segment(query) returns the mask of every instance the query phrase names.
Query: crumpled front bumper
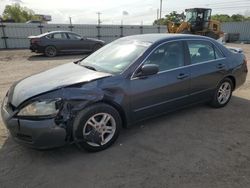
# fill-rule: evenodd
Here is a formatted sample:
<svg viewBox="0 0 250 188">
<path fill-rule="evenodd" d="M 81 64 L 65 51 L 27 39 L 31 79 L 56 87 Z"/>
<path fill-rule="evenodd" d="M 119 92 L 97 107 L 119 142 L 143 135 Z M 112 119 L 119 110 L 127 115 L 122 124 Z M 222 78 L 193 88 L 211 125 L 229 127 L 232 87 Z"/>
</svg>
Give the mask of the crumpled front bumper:
<svg viewBox="0 0 250 188">
<path fill-rule="evenodd" d="M 1 113 L 3 121 L 9 131 L 14 139 L 16 141 L 22 144 L 24 144 L 34 148 L 40 149 L 44 149 L 58 147 L 64 145 L 66 142 L 66 130 L 63 128 L 55 124 L 54 118 L 46 119 L 37 119 L 31 120 L 27 119 L 23 119 L 13 116 L 12 112 L 6 108 L 2 106 L 1 109 Z"/>
</svg>

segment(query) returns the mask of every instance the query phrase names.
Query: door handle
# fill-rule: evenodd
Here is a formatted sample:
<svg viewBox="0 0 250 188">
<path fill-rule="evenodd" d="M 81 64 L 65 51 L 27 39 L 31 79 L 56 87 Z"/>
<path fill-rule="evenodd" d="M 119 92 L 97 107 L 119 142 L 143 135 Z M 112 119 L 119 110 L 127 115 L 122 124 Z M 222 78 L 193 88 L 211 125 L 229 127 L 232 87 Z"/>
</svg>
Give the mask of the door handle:
<svg viewBox="0 0 250 188">
<path fill-rule="evenodd" d="M 225 64 L 217 64 L 217 68 L 219 69 L 223 69 L 225 66 Z"/>
<path fill-rule="evenodd" d="M 177 77 L 177 79 L 184 79 L 190 76 L 189 75 L 189 74 L 180 73 Z"/>
</svg>

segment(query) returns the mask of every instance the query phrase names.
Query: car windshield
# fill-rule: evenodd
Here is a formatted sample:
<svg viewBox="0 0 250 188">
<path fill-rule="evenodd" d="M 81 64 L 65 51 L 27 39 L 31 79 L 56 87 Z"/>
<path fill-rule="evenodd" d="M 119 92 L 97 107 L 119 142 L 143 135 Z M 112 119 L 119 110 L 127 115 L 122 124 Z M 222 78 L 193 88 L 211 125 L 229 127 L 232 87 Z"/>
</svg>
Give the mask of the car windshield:
<svg viewBox="0 0 250 188">
<path fill-rule="evenodd" d="M 133 40 L 122 40 L 122 39 L 113 42 L 103 47 L 80 62 L 80 66 L 81 65 L 94 70 L 103 72 L 107 72 L 113 74 L 118 74 L 122 72 L 141 55 L 141 54 L 152 44 L 148 42 L 144 42 Z"/>
</svg>

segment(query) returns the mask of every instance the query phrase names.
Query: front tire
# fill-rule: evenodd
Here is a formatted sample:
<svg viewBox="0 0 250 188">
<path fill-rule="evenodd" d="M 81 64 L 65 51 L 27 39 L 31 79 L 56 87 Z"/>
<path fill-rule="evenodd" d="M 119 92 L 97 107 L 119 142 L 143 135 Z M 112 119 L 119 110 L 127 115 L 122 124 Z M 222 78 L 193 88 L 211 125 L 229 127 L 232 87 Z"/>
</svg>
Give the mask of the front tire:
<svg viewBox="0 0 250 188">
<path fill-rule="evenodd" d="M 76 144 L 80 149 L 84 149 L 91 152 L 95 152 L 103 150 L 111 146 L 116 140 L 118 138 L 122 123 L 121 118 L 119 114 L 116 109 L 109 105 L 103 103 L 99 103 L 88 107 L 80 112 L 76 117 L 74 121 L 73 130 L 73 137 Z"/>
<path fill-rule="evenodd" d="M 100 44 L 95 44 L 93 48 L 93 52 L 94 52 L 101 48 L 103 46 Z"/>
<path fill-rule="evenodd" d="M 234 85 L 233 84 L 231 79 L 227 78 L 225 78 L 225 79 L 221 81 L 216 90 L 214 94 L 213 99 L 211 102 L 211 106 L 216 108 L 220 108 L 226 106 L 228 102 L 229 102 L 231 98 Z"/>
</svg>

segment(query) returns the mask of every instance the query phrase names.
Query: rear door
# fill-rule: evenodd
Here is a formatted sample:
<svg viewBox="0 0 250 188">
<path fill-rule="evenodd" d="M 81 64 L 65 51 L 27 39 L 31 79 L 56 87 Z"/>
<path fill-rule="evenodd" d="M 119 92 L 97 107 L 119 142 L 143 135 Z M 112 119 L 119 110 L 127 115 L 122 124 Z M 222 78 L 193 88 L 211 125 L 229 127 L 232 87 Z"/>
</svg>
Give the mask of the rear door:
<svg viewBox="0 0 250 188">
<path fill-rule="evenodd" d="M 68 42 L 66 34 L 62 32 L 58 32 L 60 33 L 55 33 L 50 35 L 51 45 L 55 46 L 58 50 L 63 51 L 67 50 L 68 46 Z"/>
<path fill-rule="evenodd" d="M 141 119 L 159 114 L 179 107 L 185 104 L 188 96 L 189 91 L 190 73 L 190 67 L 185 65 L 185 57 L 184 42 L 170 42 L 159 46 L 159 47 L 152 51 L 152 53 L 146 59 L 143 64 L 155 64 L 159 66 L 159 71 L 157 74 L 142 78 L 139 76 L 134 75 L 130 82 L 130 98 L 133 115 L 135 121 Z M 140 70 L 141 65 L 138 70 L 136 73 Z"/>
<path fill-rule="evenodd" d="M 215 45 L 208 41 L 198 40 L 187 41 L 187 45 L 189 52 L 191 68 L 191 81 L 190 79 L 191 86 L 190 95 L 194 97 L 191 98 L 196 101 L 209 99 L 215 89 L 217 85 L 224 77 L 227 72 L 228 67 L 224 56 L 222 53 Z"/>
</svg>

